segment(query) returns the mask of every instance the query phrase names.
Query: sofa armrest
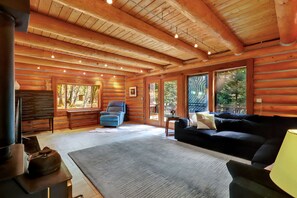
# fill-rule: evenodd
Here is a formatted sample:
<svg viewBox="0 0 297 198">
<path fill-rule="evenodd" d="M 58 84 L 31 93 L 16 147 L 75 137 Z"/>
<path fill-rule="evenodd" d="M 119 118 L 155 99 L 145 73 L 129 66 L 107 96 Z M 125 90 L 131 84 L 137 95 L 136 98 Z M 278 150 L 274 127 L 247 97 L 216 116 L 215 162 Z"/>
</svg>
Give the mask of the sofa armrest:
<svg viewBox="0 0 297 198">
<path fill-rule="evenodd" d="M 292 197 L 288 195 L 283 192 L 276 191 L 272 189 L 250 180 L 242 177 L 235 177 L 229 186 L 229 192 L 230 198 L 239 198 L 237 197 L 244 198 L 265 198 L 263 197 L 270 198 L 290 198 Z"/>
<path fill-rule="evenodd" d="M 183 129 L 187 127 L 189 122 L 190 121 L 186 118 L 181 118 L 175 122 L 175 129 L 179 128 Z"/>
<path fill-rule="evenodd" d="M 227 167 L 229 171 L 229 172 L 233 178 L 234 179 L 238 177 L 241 177 L 254 182 L 261 185 L 269 188 L 275 191 L 280 192 L 286 194 L 283 190 L 278 187 L 270 178 L 269 175 L 270 171 L 263 169 L 251 166 L 252 165 L 245 164 L 238 162 L 230 160 L 231 161 L 227 162 Z"/>
</svg>

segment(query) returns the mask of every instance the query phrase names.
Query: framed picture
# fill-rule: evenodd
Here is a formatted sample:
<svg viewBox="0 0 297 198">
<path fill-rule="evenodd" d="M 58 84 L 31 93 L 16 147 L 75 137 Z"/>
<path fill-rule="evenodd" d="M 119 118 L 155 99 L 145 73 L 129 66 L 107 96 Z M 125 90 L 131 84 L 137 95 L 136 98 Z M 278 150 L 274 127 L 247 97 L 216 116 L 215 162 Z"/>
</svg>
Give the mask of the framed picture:
<svg viewBox="0 0 297 198">
<path fill-rule="evenodd" d="M 136 87 L 129 87 L 129 97 L 136 97 L 137 95 L 137 91 Z"/>
</svg>

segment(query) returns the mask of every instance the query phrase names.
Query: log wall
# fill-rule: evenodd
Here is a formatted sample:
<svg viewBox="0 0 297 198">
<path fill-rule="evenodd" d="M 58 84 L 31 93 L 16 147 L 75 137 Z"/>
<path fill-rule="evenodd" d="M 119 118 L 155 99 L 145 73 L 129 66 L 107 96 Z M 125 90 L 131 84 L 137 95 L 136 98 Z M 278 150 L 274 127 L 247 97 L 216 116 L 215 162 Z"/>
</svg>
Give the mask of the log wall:
<svg viewBox="0 0 297 198">
<path fill-rule="evenodd" d="M 127 79 L 126 84 L 126 94 L 127 112 L 128 120 L 137 122 L 142 123 L 146 122 L 145 121 L 145 86 L 144 79 L 142 78 L 138 79 Z M 136 87 L 137 91 L 137 96 L 135 97 L 130 97 L 129 94 L 129 87 Z"/>
<path fill-rule="evenodd" d="M 289 52 L 291 53 L 279 54 L 255 59 L 254 66 L 254 114 L 264 115 L 297 116 L 297 52 Z"/>
<path fill-rule="evenodd" d="M 20 85 L 20 90 L 52 90 L 52 78 L 57 77 L 61 78 L 66 77 L 86 79 L 88 80 L 90 79 L 97 80 L 101 81 L 103 85 L 102 96 L 102 110 L 106 109 L 108 102 L 112 100 L 125 100 L 125 77 L 121 76 L 116 76 L 105 74 L 102 77 L 101 74 L 88 72 L 84 76 L 82 71 L 68 70 L 64 73 L 63 69 L 40 66 L 39 65 L 40 69 L 37 69 L 38 65 L 32 65 L 28 64 L 16 63 L 15 67 L 16 69 L 16 80 Z M 35 131 L 39 131 L 48 130 L 48 120 L 37 120 L 35 121 L 29 121 L 23 122 L 23 132 Z M 57 116 L 54 119 L 54 130 L 68 128 L 69 126 L 67 115 Z M 96 123 L 96 120 L 89 120 L 92 119 L 97 119 L 94 115 L 93 117 L 87 117 L 88 119 L 83 118 L 79 121 L 82 122 L 87 121 L 91 123 Z"/>
</svg>

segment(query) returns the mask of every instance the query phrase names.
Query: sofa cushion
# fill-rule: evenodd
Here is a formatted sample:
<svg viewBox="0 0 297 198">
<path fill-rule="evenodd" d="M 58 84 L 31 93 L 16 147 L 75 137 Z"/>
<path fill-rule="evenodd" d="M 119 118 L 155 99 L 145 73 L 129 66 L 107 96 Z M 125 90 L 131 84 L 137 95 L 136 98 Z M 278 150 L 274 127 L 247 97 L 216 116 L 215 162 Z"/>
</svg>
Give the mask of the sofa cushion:
<svg viewBox="0 0 297 198">
<path fill-rule="evenodd" d="M 254 156 L 252 160 L 252 165 L 256 167 L 263 168 L 271 164 L 275 161 L 276 157 L 281 146 L 282 140 L 280 139 L 269 139 L 271 140 L 267 140 L 257 151 Z"/>
<path fill-rule="evenodd" d="M 218 132 L 215 130 L 203 129 L 199 129 L 199 130 L 194 126 L 192 127 L 187 127 L 187 130 L 185 130 L 189 133 L 202 137 L 210 137 Z"/>
<path fill-rule="evenodd" d="M 258 115 L 242 114 L 236 114 L 228 112 L 224 112 L 220 113 L 215 113 L 215 116 L 220 118 L 231 119 L 247 119 L 249 120 L 256 119 L 257 116 L 258 118 Z"/>
<path fill-rule="evenodd" d="M 218 132 L 221 131 L 237 131 L 242 132 L 243 128 L 242 127 L 242 121 L 238 119 L 230 119 L 220 118 L 216 117 L 215 120 L 216 127 Z"/>
<path fill-rule="evenodd" d="M 239 144 L 244 145 L 248 145 L 252 147 L 257 148 L 261 146 L 265 141 L 265 138 L 263 137 L 251 134 L 239 132 L 229 131 L 221 131 L 223 132 L 219 132 L 212 135 L 212 137 L 219 139 L 219 141 L 225 141 L 225 143 L 230 144 L 238 143 Z"/>
</svg>

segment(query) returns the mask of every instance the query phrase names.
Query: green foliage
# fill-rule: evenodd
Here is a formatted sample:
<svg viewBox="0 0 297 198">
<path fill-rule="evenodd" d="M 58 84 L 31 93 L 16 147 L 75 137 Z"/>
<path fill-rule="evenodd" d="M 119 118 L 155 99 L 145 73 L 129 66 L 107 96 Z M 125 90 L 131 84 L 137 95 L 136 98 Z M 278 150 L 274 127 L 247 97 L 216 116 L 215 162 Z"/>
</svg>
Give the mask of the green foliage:
<svg viewBox="0 0 297 198">
<path fill-rule="evenodd" d="M 217 73 L 216 82 L 217 88 L 216 95 L 216 99 L 217 105 L 230 106 L 235 107 L 233 108 L 240 107 L 245 107 L 246 101 L 246 70 L 245 68 L 241 68 L 239 69 L 226 71 Z"/>
<path fill-rule="evenodd" d="M 164 84 L 164 105 L 165 111 L 169 111 L 173 109 L 176 110 L 177 100 L 177 81 L 166 81 Z"/>
</svg>

